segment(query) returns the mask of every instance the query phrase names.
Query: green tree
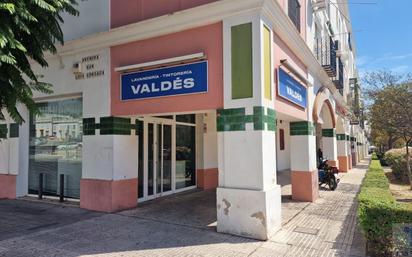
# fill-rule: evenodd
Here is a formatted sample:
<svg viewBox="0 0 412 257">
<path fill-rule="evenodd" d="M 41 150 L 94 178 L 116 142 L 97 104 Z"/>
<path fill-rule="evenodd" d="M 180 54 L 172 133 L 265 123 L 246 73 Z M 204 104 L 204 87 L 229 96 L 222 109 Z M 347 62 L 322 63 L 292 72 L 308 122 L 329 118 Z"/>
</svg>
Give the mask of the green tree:
<svg viewBox="0 0 412 257">
<path fill-rule="evenodd" d="M 403 139 L 406 149 L 406 171 L 412 188 L 412 177 L 410 163 L 410 155 L 408 146 L 412 143 L 412 90 L 410 90 L 411 82 L 410 76 L 399 76 L 387 71 L 382 71 L 380 72 L 370 73 L 366 75 L 368 86 L 369 84 L 368 96 L 370 97 L 371 103 L 369 109 L 369 119 L 372 130 L 379 131 L 391 136 Z M 371 133 L 375 135 L 380 133 Z"/>
<path fill-rule="evenodd" d="M 45 52 L 56 53 L 56 43 L 64 44 L 63 35 L 60 24 L 64 22 L 61 15 L 64 13 L 68 13 L 72 15 L 78 15 L 75 5 L 77 4 L 75 0 L 0 0 L 0 119 L 4 118 L 4 110 L 8 113 L 14 121 L 20 123 L 25 121 L 17 109 L 19 103 L 27 107 L 30 112 L 37 114 L 38 110 L 32 97 L 35 90 L 44 93 L 52 93 L 52 85 L 39 80 L 32 69 L 32 63 L 37 63 L 44 68 L 48 65 L 44 55 Z"/>
</svg>

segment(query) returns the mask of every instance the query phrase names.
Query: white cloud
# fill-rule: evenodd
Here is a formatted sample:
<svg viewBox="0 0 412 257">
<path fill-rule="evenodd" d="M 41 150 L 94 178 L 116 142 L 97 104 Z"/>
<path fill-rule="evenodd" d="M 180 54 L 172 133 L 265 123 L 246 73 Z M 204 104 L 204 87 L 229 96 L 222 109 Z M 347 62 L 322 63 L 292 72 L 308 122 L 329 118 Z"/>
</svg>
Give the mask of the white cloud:
<svg viewBox="0 0 412 257">
<path fill-rule="evenodd" d="M 365 64 L 367 64 L 366 66 L 374 66 L 383 62 L 394 61 L 398 61 L 406 59 L 412 57 L 412 53 L 401 54 L 399 55 L 394 55 L 391 53 L 385 53 L 387 54 L 383 54 L 381 57 L 373 58 L 369 58 L 365 56 L 362 56 L 359 58 L 357 60 L 359 66 L 365 66 Z"/>
</svg>

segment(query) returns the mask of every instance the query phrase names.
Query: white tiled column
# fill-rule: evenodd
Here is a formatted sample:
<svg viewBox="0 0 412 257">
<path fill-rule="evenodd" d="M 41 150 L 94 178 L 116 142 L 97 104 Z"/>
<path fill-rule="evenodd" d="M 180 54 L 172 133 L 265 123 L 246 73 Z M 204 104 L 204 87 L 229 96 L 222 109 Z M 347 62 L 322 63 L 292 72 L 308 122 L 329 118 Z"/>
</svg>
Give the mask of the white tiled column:
<svg viewBox="0 0 412 257">
<path fill-rule="evenodd" d="M 271 29 L 270 25 L 264 25 L 260 15 L 252 16 L 232 17 L 223 21 L 224 39 L 224 109 L 218 111 L 217 117 L 218 139 L 218 153 L 219 186 L 217 190 L 217 231 L 263 240 L 267 240 L 271 234 L 281 227 L 281 194 L 280 187 L 276 182 L 276 129 L 274 105 L 274 89 L 272 72 L 265 73 L 264 51 L 264 33 L 269 32 L 265 28 Z M 237 32 L 245 26 L 251 26 L 252 35 L 248 36 L 248 32 L 243 40 L 252 40 L 252 62 L 253 80 L 250 85 L 253 89 L 252 95 L 233 97 L 232 84 L 232 27 L 236 27 Z M 271 94 L 269 99 L 265 93 L 265 75 L 270 76 L 269 83 Z M 269 45 L 272 45 L 273 40 L 270 32 Z M 243 51 L 237 57 L 242 58 Z M 244 42 L 237 41 L 238 45 Z"/>
<path fill-rule="evenodd" d="M 327 159 L 330 165 L 337 166 L 338 166 L 338 156 L 337 147 L 336 130 L 333 128 L 326 128 L 328 129 L 323 128 L 322 131 L 323 154 L 324 159 Z"/>
<path fill-rule="evenodd" d="M 314 130 L 315 130 L 314 126 L 312 122 L 303 121 L 301 122 L 292 122 L 290 127 L 291 129 L 291 173 L 292 195 L 292 199 L 300 201 L 308 201 L 312 202 L 319 198 L 318 183 L 318 176 L 316 164 L 316 138 Z"/>
<path fill-rule="evenodd" d="M 109 212 L 132 208 L 136 206 L 137 202 L 138 150 L 138 137 L 136 136 L 135 129 L 131 129 L 135 124 L 131 124 L 131 119 L 114 117 L 105 117 L 100 119 L 99 125 L 86 119 L 84 121 L 85 133 L 83 137 L 83 157 L 82 176 L 80 190 L 80 206 L 86 209 Z"/>
</svg>

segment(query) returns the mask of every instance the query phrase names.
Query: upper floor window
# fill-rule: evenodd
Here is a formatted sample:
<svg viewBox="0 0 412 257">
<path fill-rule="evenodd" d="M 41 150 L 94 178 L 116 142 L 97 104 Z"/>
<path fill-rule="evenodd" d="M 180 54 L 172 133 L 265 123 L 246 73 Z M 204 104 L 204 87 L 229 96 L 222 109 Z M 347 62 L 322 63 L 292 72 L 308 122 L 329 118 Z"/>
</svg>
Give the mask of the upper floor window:
<svg viewBox="0 0 412 257">
<path fill-rule="evenodd" d="M 299 32 L 300 32 L 300 10 L 301 6 L 299 2 L 299 0 L 289 0 L 288 3 L 288 15 L 296 27 Z"/>
</svg>

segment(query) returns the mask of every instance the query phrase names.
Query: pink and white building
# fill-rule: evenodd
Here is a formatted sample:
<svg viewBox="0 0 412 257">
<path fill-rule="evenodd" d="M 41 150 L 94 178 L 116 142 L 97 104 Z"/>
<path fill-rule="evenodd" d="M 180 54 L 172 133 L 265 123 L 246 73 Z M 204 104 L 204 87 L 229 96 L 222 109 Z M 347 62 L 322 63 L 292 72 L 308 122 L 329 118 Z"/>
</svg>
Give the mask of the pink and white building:
<svg viewBox="0 0 412 257">
<path fill-rule="evenodd" d="M 279 174 L 290 174 L 293 200 L 314 201 L 318 198 L 317 149 L 321 148 L 325 158 L 345 173 L 365 155 L 367 143 L 362 127 L 351 122 L 352 88 L 357 82 L 356 51 L 347 4 L 336 5 L 328 0 L 92 0 L 79 2 L 80 17 L 67 17 L 63 28 L 66 38 L 65 46 L 59 46 L 57 54 L 48 58 L 50 68 L 36 70 L 44 80 L 54 85 L 54 93 L 50 95 L 36 94 L 35 98 L 44 115 L 40 117 L 32 117 L 21 107 L 27 122 L 19 126 L 9 119 L 0 122 L 4 132 L 0 145 L 0 198 L 14 198 L 38 193 L 40 183 L 44 194 L 59 195 L 62 176 L 65 196 L 80 199 L 80 207 L 91 210 L 113 212 L 138 206 L 140 202 L 196 188 L 217 191 L 217 231 L 265 240 L 281 223 L 281 189 L 277 179 Z"/>
</svg>

